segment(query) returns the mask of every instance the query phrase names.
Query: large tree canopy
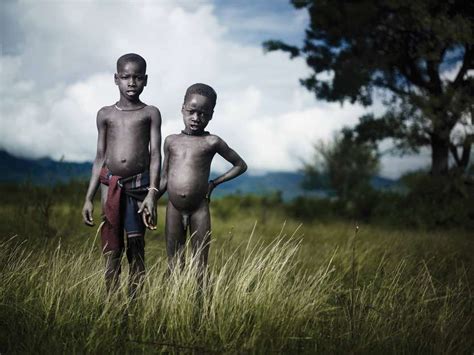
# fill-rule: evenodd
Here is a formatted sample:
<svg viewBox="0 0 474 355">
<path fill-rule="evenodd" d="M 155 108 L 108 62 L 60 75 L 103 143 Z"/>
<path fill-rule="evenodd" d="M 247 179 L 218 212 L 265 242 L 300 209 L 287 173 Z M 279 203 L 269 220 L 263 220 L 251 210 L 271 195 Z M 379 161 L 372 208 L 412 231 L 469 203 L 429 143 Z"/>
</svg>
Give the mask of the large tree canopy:
<svg viewBox="0 0 474 355">
<path fill-rule="evenodd" d="M 369 114 L 363 117 L 354 131 L 359 140 L 373 142 L 386 138 L 393 138 L 398 148 L 417 150 L 420 146 L 432 146 L 432 173 L 436 175 L 448 172 L 448 159 L 450 150 L 456 163 L 463 169 L 467 167 L 472 141 L 472 116 L 474 104 L 474 78 L 470 70 L 474 69 L 474 1 L 452 0 L 441 1 L 435 0 L 361 0 L 357 1 L 339 0 L 292 0 L 295 8 L 304 8 L 308 11 L 310 20 L 302 48 L 275 40 L 264 42 L 264 48 L 269 51 L 282 50 L 290 53 L 291 58 L 302 56 L 313 71 L 311 76 L 301 80 L 302 85 L 314 92 L 317 98 L 332 101 L 342 101 L 358 102 L 366 106 L 371 105 L 375 94 L 380 94 L 387 109 L 387 113 L 379 118 Z M 458 145 L 464 148 L 462 154 L 458 155 Z"/>
</svg>

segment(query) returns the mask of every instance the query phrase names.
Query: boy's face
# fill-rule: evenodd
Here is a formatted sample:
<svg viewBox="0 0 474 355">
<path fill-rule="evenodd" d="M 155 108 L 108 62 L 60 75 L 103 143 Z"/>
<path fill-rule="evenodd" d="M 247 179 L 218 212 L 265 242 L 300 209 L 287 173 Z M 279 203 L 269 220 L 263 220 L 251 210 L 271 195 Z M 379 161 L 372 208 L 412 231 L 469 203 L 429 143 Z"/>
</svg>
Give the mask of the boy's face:
<svg viewBox="0 0 474 355">
<path fill-rule="evenodd" d="M 196 94 L 190 94 L 187 98 L 182 107 L 183 120 L 185 125 L 185 131 L 189 134 L 193 134 L 198 135 L 203 133 L 210 120 L 212 119 L 213 112 L 213 108 L 212 103 L 210 99 L 202 95 Z"/>
<path fill-rule="evenodd" d="M 130 61 L 126 63 L 120 67 L 118 73 L 114 76 L 116 85 L 117 85 L 122 96 L 131 100 L 136 100 L 142 92 L 147 83 L 147 76 L 143 67 L 138 63 Z"/>
</svg>

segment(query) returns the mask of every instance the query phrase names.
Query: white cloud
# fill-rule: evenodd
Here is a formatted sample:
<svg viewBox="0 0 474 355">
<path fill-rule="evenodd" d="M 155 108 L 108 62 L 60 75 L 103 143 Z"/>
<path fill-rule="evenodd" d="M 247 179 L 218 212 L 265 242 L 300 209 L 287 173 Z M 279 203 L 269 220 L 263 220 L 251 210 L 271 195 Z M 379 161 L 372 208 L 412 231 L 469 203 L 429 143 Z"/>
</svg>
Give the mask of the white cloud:
<svg viewBox="0 0 474 355">
<path fill-rule="evenodd" d="M 295 170 L 301 167 L 303 160 L 308 160 L 312 155 L 312 142 L 322 138 L 327 139 L 332 136 L 333 131 L 349 124 L 354 124 L 363 111 L 360 107 L 347 105 L 343 107 L 337 104 L 328 104 L 321 107 L 314 107 L 302 110 L 273 115 L 263 115 L 259 116 L 257 110 L 240 116 L 240 120 L 234 125 L 226 125 L 215 122 L 215 132 L 224 137 L 229 137 L 228 143 L 239 147 L 239 151 L 250 166 L 261 166 L 261 161 L 265 162 L 265 169 L 274 170 Z M 223 117 L 225 115 L 228 107 L 224 107 Z M 216 165 L 216 169 L 222 169 L 221 165 Z"/>
<path fill-rule="evenodd" d="M 68 2 L 21 2 L 9 5 L 9 14 L 17 19 L 18 30 L 9 32 L 22 34 L 15 40 L 17 52 L 1 56 L 1 115 L 0 146 L 15 154 L 34 157 L 49 156 L 57 159 L 64 155 L 67 160 L 81 161 L 94 159 L 96 139 L 95 116 L 98 109 L 117 100 L 118 94 L 113 82 L 116 58 L 127 52 L 138 52 L 147 59 L 149 82 L 142 96 L 143 101 L 159 107 L 163 117 L 162 136 L 177 132 L 182 128 L 180 108 L 185 90 L 193 82 L 207 82 L 218 92 L 218 103 L 209 130 L 221 136 L 247 160 L 252 170 L 295 170 L 311 152 L 312 142 L 320 138 L 328 139 L 334 130 L 356 122 L 357 118 L 364 111 L 359 106 L 318 103 L 311 94 L 299 85 L 298 78 L 308 75 L 308 69 L 302 60 L 289 61 L 287 54 L 277 52 L 264 55 L 260 45 L 245 44 L 228 35 L 233 24 L 219 19 L 212 4 L 201 1 L 192 6 L 188 1 L 178 2 L 162 0 L 158 2 L 145 1 L 141 2 L 76 1 Z M 218 159 L 214 168 L 221 170 L 227 165 Z"/>
</svg>

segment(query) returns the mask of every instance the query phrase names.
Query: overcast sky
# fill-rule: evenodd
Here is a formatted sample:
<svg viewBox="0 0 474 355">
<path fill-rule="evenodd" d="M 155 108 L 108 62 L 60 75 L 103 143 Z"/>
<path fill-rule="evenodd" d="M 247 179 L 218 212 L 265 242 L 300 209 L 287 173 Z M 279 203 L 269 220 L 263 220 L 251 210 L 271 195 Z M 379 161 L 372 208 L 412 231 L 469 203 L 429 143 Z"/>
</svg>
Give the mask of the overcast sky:
<svg viewBox="0 0 474 355">
<path fill-rule="evenodd" d="M 305 11 L 294 10 L 287 0 L 233 1 L 218 0 L 184 1 L 167 0 L 147 1 L 82 1 L 77 0 L 49 1 L 2 1 L 0 18 L 2 39 L 0 148 L 18 156 L 64 158 L 70 161 L 89 161 L 94 159 L 97 137 L 95 118 L 97 110 L 118 100 L 118 91 L 113 81 L 116 59 L 124 53 L 133 52 L 141 54 L 148 62 L 148 85 L 142 95 L 142 100 L 159 108 L 163 117 L 162 136 L 181 131 L 183 126 L 180 109 L 186 88 L 196 82 L 204 82 L 214 87 L 218 95 L 214 117 L 207 129 L 220 136 L 247 161 L 251 173 L 297 170 L 312 154 L 312 144 L 319 139 L 329 140 L 335 131 L 346 125 L 354 125 L 365 110 L 357 105 L 330 103 L 315 100 L 314 96 L 299 85 L 298 79 L 306 77 L 309 71 L 302 60 L 289 60 L 287 54 L 275 52 L 264 55 L 261 44 L 266 39 L 282 39 L 291 43 L 301 43 L 307 19 Z M 425 153 L 420 156 L 383 158 L 381 175 L 396 177 L 407 170 L 427 166 L 430 157 Z M 216 158 L 213 168 L 220 171 L 227 167 L 227 162 Z"/>
</svg>

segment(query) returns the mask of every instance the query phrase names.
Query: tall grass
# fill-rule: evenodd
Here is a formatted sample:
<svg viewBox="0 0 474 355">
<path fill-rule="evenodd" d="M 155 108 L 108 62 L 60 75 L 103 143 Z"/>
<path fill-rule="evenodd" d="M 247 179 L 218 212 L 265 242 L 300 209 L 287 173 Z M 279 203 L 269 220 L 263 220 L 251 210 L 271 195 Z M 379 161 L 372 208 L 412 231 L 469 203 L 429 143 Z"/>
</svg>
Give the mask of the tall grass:
<svg viewBox="0 0 474 355">
<path fill-rule="evenodd" d="M 163 352 L 194 351 L 198 352 L 285 351 L 309 352 L 413 352 L 472 353 L 472 297 L 467 270 L 460 264 L 449 281 L 435 280 L 428 261 L 403 258 L 391 265 L 386 255 L 379 253 L 376 270 L 363 268 L 372 250 L 361 244 L 350 243 L 349 235 L 347 247 L 334 247 L 323 261 L 319 260 L 316 267 L 307 269 L 301 261 L 307 247 L 296 234 L 287 236 L 284 230 L 267 238 L 255 237 L 255 225 L 246 241 L 237 244 L 216 243 L 209 267 L 209 279 L 204 291 L 198 287 L 193 260 L 189 254 L 184 270 L 165 278 L 166 260 L 157 257 L 149 262 L 143 290 L 133 302 L 127 297 L 125 275 L 119 292 L 107 298 L 103 278 L 103 263 L 97 247 L 84 241 L 79 250 L 61 242 L 49 247 L 13 238 L 0 243 L 0 292 L 1 352 L 21 353 L 28 352 Z"/>
</svg>

